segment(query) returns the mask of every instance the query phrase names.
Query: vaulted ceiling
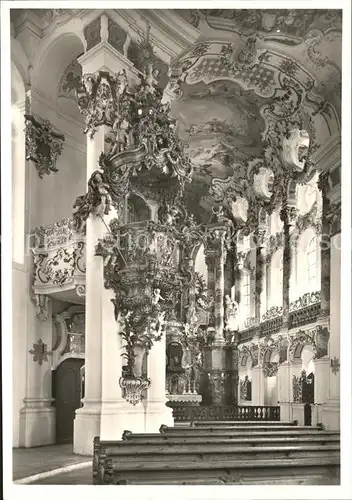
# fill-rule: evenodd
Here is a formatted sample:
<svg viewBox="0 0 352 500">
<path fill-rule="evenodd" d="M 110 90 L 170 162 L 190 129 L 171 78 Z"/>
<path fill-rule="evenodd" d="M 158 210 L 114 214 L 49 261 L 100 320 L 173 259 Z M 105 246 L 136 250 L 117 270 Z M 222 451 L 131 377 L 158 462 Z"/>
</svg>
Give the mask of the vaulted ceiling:
<svg viewBox="0 0 352 500">
<path fill-rule="evenodd" d="M 184 10 L 176 12 L 200 31 L 200 38 L 190 49 L 183 52 L 172 64 L 169 88 L 174 91 L 175 99 L 172 105 L 172 114 L 178 121 L 179 134 L 187 145 L 194 165 L 194 183 L 189 194 L 190 202 L 200 217 L 207 217 L 214 203 L 229 203 L 229 198 L 257 196 L 250 173 L 255 163 L 268 167 L 268 146 L 280 162 L 283 143 L 292 129 L 307 130 L 309 137 L 309 149 L 312 154 L 339 132 L 340 124 L 341 68 L 341 11 L 313 10 L 219 10 Z M 262 175 L 262 182 L 268 182 L 269 176 Z M 275 175 L 275 163 L 272 168 Z"/>
<path fill-rule="evenodd" d="M 138 24 L 138 37 L 149 23 L 151 38 L 157 53 L 156 64 L 161 72 L 163 89 L 166 83 L 168 64 L 170 78 L 165 92 L 173 97 L 171 112 L 176 119 L 178 133 L 188 149 L 194 167 L 193 182 L 186 193 L 193 211 L 206 223 L 213 205 L 220 203 L 229 205 L 242 197 L 251 203 L 248 210 L 253 210 L 253 200 L 258 198 L 263 207 L 270 206 L 270 197 L 280 183 L 283 143 L 292 129 L 308 131 L 309 149 L 312 154 L 340 133 L 342 12 L 338 10 L 266 10 L 241 9 L 181 10 L 146 10 L 134 11 L 112 10 L 106 11 L 111 23 L 113 36 L 108 41 L 118 50 L 123 51 L 126 29 L 134 30 Z M 75 16 L 87 19 L 84 32 L 87 43 L 99 43 L 100 24 L 95 27 L 96 17 L 103 11 L 59 9 L 35 9 L 35 15 L 43 37 Z M 58 85 L 58 97 L 63 101 L 74 96 L 73 88 L 80 71 L 74 60 L 66 69 Z M 137 46 L 132 37 L 127 55 L 134 64 L 138 63 Z M 13 11 L 12 20 L 19 34 L 24 14 Z M 298 155 L 302 139 L 296 137 L 293 147 Z"/>
</svg>

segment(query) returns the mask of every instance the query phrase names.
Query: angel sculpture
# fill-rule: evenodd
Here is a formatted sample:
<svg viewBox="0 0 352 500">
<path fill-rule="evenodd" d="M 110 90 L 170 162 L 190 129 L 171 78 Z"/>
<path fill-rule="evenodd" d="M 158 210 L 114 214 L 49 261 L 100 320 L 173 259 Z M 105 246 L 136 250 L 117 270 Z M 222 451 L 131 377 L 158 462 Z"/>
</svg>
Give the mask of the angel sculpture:
<svg viewBox="0 0 352 500">
<path fill-rule="evenodd" d="M 86 221 L 88 217 L 90 212 L 90 208 L 87 202 L 87 195 L 80 195 L 76 200 L 73 206 L 73 213 L 74 229 L 78 232 L 84 232 L 86 227 Z"/>
<path fill-rule="evenodd" d="M 161 296 L 160 291 L 160 290 L 161 289 L 157 288 L 153 290 L 152 303 L 152 305 L 157 305 L 159 302 L 159 300 L 166 300 Z"/>
<path fill-rule="evenodd" d="M 128 81 L 127 74 L 125 69 L 123 69 L 122 72 L 118 73 L 117 77 L 116 78 L 116 94 L 118 98 L 122 96 L 124 93 L 128 85 Z"/>
<path fill-rule="evenodd" d="M 125 117 L 121 123 L 119 118 L 117 118 L 114 123 L 112 129 L 113 134 L 115 134 L 115 139 L 109 156 L 112 157 L 117 153 L 125 150 L 130 144 L 129 137 L 129 133 L 128 133 L 130 126 Z"/>
<path fill-rule="evenodd" d="M 228 295 L 226 295 L 225 298 L 225 321 L 226 329 L 229 331 L 233 332 L 238 330 L 238 303 L 232 298 Z"/>
<path fill-rule="evenodd" d="M 92 175 L 88 183 L 88 190 L 91 190 L 93 194 L 97 195 L 101 199 L 96 209 L 96 214 L 101 216 L 108 215 L 112 204 L 112 200 L 109 192 L 109 188 L 108 184 L 104 182 L 103 177 L 103 172 L 100 170 L 96 170 Z"/>
<path fill-rule="evenodd" d="M 94 73 L 92 74 L 87 74 L 82 77 L 82 81 L 85 89 L 88 96 L 91 97 L 93 93 L 94 86 L 99 76 L 99 73 Z"/>
<path fill-rule="evenodd" d="M 179 210 L 175 207 L 170 207 L 170 205 L 167 205 L 166 212 L 164 220 L 165 224 L 169 225 L 173 225 L 176 221 L 177 217 L 179 214 Z"/>
</svg>

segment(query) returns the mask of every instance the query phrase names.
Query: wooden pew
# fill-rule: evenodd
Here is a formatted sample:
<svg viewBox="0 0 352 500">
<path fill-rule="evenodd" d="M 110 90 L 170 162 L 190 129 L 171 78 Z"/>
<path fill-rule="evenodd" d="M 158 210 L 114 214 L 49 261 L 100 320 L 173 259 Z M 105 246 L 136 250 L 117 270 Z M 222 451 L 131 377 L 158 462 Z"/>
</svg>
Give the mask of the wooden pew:
<svg viewBox="0 0 352 500">
<path fill-rule="evenodd" d="M 310 484 L 316 480 L 316 484 L 338 484 L 340 447 L 339 433 L 311 428 L 292 427 L 282 430 L 285 426 L 269 431 L 266 426 L 256 426 L 256 431 L 251 433 L 243 433 L 242 425 L 229 428 L 221 426 L 217 428 L 207 427 L 172 428 L 162 425 L 159 434 L 135 434 L 125 430 L 122 441 L 100 442 L 99 438 L 94 439 L 93 484 L 235 484 L 243 482 L 247 484 L 259 484 L 264 474 L 269 482 L 261 484 L 285 484 L 286 480 L 293 484 Z M 291 481 L 294 473 L 296 483 Z M 297 473 L 302 479 L 297 479 Z M 217 431 L 213 434 L 210 429 Z"/>
</svg>

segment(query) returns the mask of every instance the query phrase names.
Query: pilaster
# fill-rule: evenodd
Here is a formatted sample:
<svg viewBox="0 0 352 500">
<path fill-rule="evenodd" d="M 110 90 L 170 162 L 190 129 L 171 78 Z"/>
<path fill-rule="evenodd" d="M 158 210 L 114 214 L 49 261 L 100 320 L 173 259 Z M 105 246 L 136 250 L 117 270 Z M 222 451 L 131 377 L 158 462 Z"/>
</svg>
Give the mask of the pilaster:
<svg viewBox="0 0 352 500">
<path fill-rule="evenodd" d="M 27 356 L 26 393 L 23 406 L 20 411 L 20 422 L 19 447 L 29 447 L 47 445 L 55 443 L 55 409 L 52 405 L 51 359 L 52 341 L 52 325 L 51 302 L 46 296 L 36 296 L 29 307 L 28 316 Z"/>
</svg>

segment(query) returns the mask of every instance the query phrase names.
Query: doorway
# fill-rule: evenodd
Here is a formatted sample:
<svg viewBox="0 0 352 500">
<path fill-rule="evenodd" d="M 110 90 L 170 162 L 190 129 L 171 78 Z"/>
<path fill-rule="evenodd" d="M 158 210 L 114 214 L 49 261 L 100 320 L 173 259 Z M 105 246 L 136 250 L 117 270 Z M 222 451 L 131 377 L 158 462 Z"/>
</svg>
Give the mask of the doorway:
<svg viewBox="0 0 352 500">
<path fill-rule="evenodd" d="M 81 369 L 84 364 L 84 359 L 71 358 L 62 362 L 53 373 L 53 397 L 55 398 L 56 416 L 56 444 L 73 443 L 73 425 L 75 416 L 75 412 L 81 405 Z"/>
</svg>

